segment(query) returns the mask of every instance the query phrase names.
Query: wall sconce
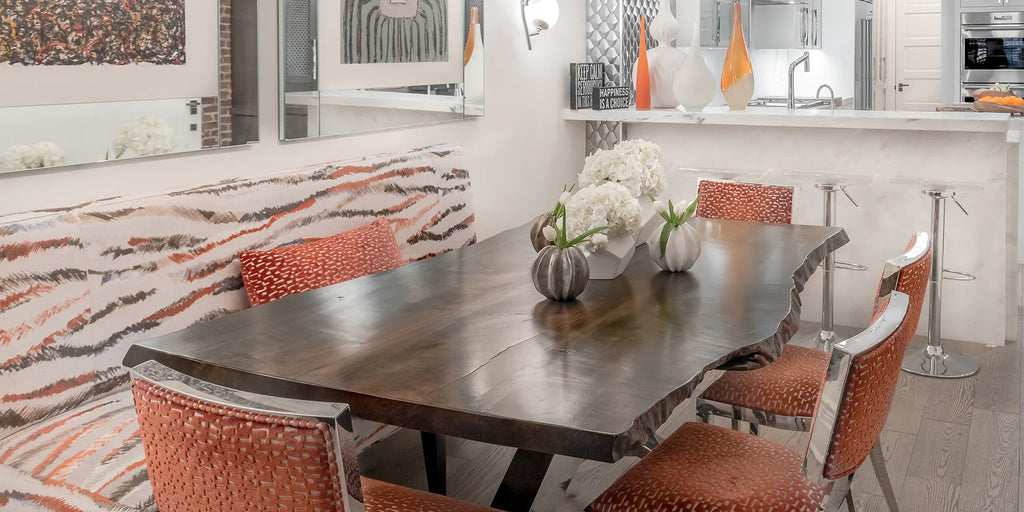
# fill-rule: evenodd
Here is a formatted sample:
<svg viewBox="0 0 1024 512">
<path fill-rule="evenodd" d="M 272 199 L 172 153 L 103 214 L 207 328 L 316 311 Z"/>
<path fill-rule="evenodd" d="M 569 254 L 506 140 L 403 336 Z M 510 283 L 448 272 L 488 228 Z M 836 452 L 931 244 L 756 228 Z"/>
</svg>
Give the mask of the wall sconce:
<svg viewBox="0 0 1024 512">
<path fill-rule="evenodd" d="M 520 0 L 523 23 L 527 38 L 528 48 L 532 51 L 532 43 L 530 38 L 537 35 L 541 32 L 552 28 L 557 22 L 559 18 L 559 8 L 557 0 Z"/>
</svg>

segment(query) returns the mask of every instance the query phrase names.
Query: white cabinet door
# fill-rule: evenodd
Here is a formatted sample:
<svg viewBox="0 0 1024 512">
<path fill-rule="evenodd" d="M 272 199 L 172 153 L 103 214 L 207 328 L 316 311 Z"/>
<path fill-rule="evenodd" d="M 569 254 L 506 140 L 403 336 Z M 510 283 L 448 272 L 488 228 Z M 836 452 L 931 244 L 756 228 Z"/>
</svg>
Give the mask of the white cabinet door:
<svg viewBox="0 0 1024 512">
<path fill-rule="evenodd" d="M 1024 1 L 1018 0 L 961 0 L 961 7 L 991 7 L 995 6 L 997 7 L 1003 5 L 1003 1 L 1007 1 L 1009 5 L 1018 5 L 1016 4 L 1024 5 Z"/>
<path fill-rule="evenodd" d="M 932 111 L 940 103 L 941 81 L 941 0 L 897 0 L 897 6 L 895 48 L 895 106 L 896 110 Z"/>
</svg>

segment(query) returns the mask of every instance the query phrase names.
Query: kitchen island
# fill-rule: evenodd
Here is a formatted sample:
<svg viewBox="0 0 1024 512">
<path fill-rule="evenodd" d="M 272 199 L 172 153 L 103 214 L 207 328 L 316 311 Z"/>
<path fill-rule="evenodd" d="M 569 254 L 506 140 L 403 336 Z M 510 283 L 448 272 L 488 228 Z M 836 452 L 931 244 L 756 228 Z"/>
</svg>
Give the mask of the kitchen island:
<svg viewBox="0 0 1024 512">
<path fill-rule="evenodd" d="M 955 181 L 984 186 L 983 190 L 961 190 L 956 197 L 971 214 L 966 216 L 949 200 L 946 205 L 945 268 L 977 275 L 974 281 L 946 281 L 943 288 L 943 338 L 997 345 L 1017 338 L 1017 283 L 1020 167 L 1021 157 L 1020 133 L 1024 123 L 1005 114 L 962 112 L 914 112 L 831 110 L 793 110 L 752 106 L 744 111 L 730 111 L 725 107 L 709 107 L 702 113 L 689 113 L 674 109 L 593 111 L 566 109 L 563 117 L 570 121 L 611 121 L 625 123 L 626 136 L 654 141 L 664 149 L 672 198 L 677 201 L 694 196 L 697 178 L 689 173 L 670 172 L 677 168 L 730 169 L 771 172 L 759 181 L 797 186 L 793 222 L 820 225 L 823 217 L 823 196 L 811 181 L 787 173 L 827 173 L 874 177 L 874 183 L 850 185 L 847 190 L 860 205 L 859 209 L 840 196 L 837 224 L 846 228 L 852 242 L 838 252 L 836 259 L 870 266 L 869 272 L 836 270 L 835 324 L 860 328 L 867 326 L 883 262 L 901 252 L 914 231 L 930 231 L 930 199 L 921 194 L 919 186 L 892 182 L 892 178 L 924 178 Z M 816 322 L 821 320 L 820 272 L 803 293 L 802 320 Z M 917 328 L 920 335 L 927 332 L 927 307 Z"/>
</svg>

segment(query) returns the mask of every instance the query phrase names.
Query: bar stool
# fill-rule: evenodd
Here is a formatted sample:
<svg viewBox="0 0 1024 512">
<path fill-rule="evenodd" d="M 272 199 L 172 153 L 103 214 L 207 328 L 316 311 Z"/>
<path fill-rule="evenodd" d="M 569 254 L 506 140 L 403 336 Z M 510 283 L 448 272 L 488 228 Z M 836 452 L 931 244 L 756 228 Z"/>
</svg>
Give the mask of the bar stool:
<svg viewBox="0 0 1024 512">
<path fill-rule="evenodd" d="M 780 173 L 783 177 L 803 182 L 812 182 L 816 188 L 822 191 L 824 196 L 823 209 L 823 226 L 832 227 L 836 225 L 837 213 L 836 195 L 840 192 L 856 207 L 860 207 L 847 190 L 847 185 L 871 185 L 875 180 L 877 175 L 828 174 L 811 172 L 787 171 Z M 834 273 L 835 269 L 858 271 L 868 271 L 867 266 L 852 263 L 835 261 L 835 254 L 830 252 L 823 263 L 822 298 L 822 317 L 821 328 L 816 338 L 818 346 L 825 351 L 830 351 L 833 345 L 839 341 L 836 336 L 834 322 Z"/>
<path fill-rule="evenodd" d="M 979 371 L 979 364 L 969 357 L 944 351 L 941 342 L 941 301 L 943 280 L 968 281 L 975 280 L 975 276 L 969 273 L 953 271 L 943 268 L 943 260 L 946 199 L 951 199 L 966 216 L 968 211 L 956 198 L 956 191 L 961 190 L 981 191 L 986 188 L 986 183 L 964 182 L 897 176 L 890 179 L 892 184 L 906 184 L 920 187 L 921 193 L 931 198 L 931 231 L 933 254 L 933 262 L 929 282 L 929 308 L 928 343 L 924 349 L 908 349 L 905 354 L 902 366 L 902 370 L 918 375 L 941 378 L 959 378 L 972 376 Z"/>
</svg>

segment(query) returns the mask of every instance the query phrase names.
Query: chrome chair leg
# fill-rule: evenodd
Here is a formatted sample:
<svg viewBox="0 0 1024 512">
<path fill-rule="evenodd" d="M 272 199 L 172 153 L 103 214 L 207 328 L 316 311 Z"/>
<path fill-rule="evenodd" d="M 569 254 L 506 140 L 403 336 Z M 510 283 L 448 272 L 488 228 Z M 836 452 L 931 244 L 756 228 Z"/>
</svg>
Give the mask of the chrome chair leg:
<svg viewBox="0 0 1024 512">
<path fill-rule="evenodd" d="M 749 433 L 755 436 L 759 436 L 759 425 L 756 423 L 749 423 Z"/>
<path fill-rule="evenodd" d="M 847 506 L 848 512 L 856 512 L 852 496 L 852 491 L 848 490 L 845 497 L 845 501 Z"/>
<path fill-rule="evenodd" d="M 884 457 L 879 439 L 871 451 L 869 457 L 875 474 L 890 512 L 899 512 L 899 509 L 895 494 L 890 481 L 885 463 Z"/>
</svg>

